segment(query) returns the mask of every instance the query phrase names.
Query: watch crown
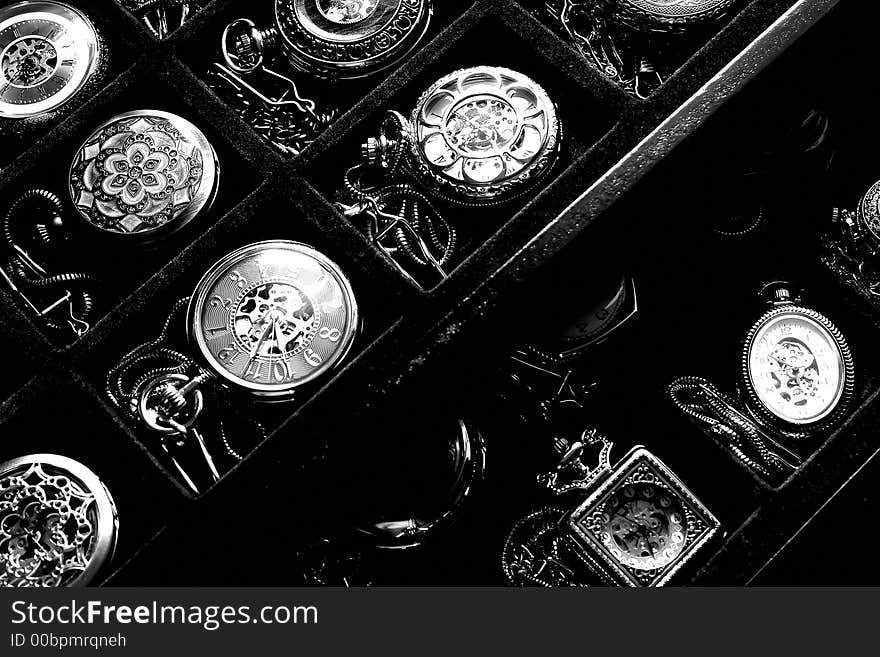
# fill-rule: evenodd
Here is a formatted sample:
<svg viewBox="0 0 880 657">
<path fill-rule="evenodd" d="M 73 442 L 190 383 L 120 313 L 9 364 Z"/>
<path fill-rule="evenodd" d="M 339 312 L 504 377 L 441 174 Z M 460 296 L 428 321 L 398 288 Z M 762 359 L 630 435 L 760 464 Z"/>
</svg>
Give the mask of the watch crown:
<svg viewBox="0 0 880 657">
<path fill-rule="evenodd" d="M 761 289 L 760 295 L 768 300 L 771 304 L 785 304 L 792 303 L 799 300 L 799 294 L 793 291 L 793 285 L 786 281 L 774 281 L 765 284 Z"/>
<path fill-rule="evenodd" d="M 379 138 L 371 137 L 364 142 L 361 147 L 361 151 L 362 157 L 368 164 L 373 165 L 379 162 L 383 150 Z"/>
</svg>

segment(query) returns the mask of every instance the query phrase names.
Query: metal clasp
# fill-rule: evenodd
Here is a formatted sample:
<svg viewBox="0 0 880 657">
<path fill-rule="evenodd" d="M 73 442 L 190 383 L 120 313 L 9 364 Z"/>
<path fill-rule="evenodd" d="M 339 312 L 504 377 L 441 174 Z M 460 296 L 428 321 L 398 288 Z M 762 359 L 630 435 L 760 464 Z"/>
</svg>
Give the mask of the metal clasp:
<svg viewBox="0 0 880 657">
<path fill-rule="evenodd" d="M 601 479 L 611 472 L 610 455 L 613 444 L 607 437 L 601 434 L 594 428 L 588 428 L 582 434 L 580 440 L 570 444 L 567 440 L 561 438 L 556 441 L 555 450 L 561 455 L 558 463 L 552 471 L 538 476 L 538 483 L 545 486 L 557 496 L 575 490 L 588 491 Z M 601 444 L 597 465 L 591 468 L 583 461 L 585 448 L 597 444 Z"/>
</svg>

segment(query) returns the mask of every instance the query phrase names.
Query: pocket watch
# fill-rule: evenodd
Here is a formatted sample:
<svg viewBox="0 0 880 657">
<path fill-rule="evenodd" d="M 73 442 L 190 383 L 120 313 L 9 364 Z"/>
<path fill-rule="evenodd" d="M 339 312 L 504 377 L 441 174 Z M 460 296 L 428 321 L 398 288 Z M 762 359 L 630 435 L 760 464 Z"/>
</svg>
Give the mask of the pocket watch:
<svg viewBox="0 0 880 657">
<path fill-rule="evenodd" d="M 813 309 L 803 306 L 788 283 L 778 281 L 764 285 L 760 294 L 769 300 L 770 307 L 752 326 L 743 343 L 739 381 L 739 402 L 720 393 L 704 379 L 688 377 L 674 381 L 667 390 L 680 409 L 728 441 L 727 445 L 738 458 L 763 477 L 800 465 L 801 458 L 785 444 L 794 445 L 828 430 L 839 424 L 850 408 L 854 392 L 855 372 L 851 351 L 843 335 L 830 320 Z"/>
<path fill-rule="evenodd" d="M 79 10 L 59 2 L 26 0 L 0 8 L 0 117 L 15 119 L 34 117 L 56 110 L 81 90 L 98 71 L 104 59 L 103 43 L 90 20 Z"/>
<path fill-rule="evenodd" d="M 668 467 L 643 446 L 636 446 L 612 468 L 609 459 L 612 444 L 594 430 L 588 430 L 564 452 L 557 468 L 538 479 L 555 494 L 577 495 L 577 500 L 568 504 L 559 503 L 528 515 L 515 525 L 504 546 L 502 564 L 507 581 L 513 585 L 573 586 L 605 585 L 641 587 L 666 585 L 720 532 L 720 522 Z M 601 444 L 599 463 L 591 469 L 584 462 L 585 448 Z"/>
<path fill-rule="evenodd" d="M 209 438 L 222 443 L 227 454 L 237 462 L 243 454 L 231 445 L 226 413 L 250 401 L 290 401 L 301 388 L 329 374 L 342 364 L 360 330 L 361 322 L 351 285 L 338 266 L 317 250 L 298 242 L 275 240 L 251 244 L 237 249 L 213 265 L 200 280 L 191 297 L 180 301 L 173 309 L 159 336 L 127 353 L 107 375 L 107 394 L 118 407 L 161 437 L 160 444 L 189 488 L 198 494 L 201 489 L 176 456 L 192 449 L 208 466 L 212 480 L 219 480 L 220 473 L 210 452 Z M 252 417 L 256 413 L 245 413 L 236 439 L 241 443 L 249 433 L 253 444 L 266 435 L 262 425 Z M 183 345 L 174 344 L 170 328 L 182 319 L 188 341 Z M 207 391 L 225 400 L 205 415 Z"/>
<path fill-rule="evenodd" d="M 575 0 L 550 0 L 546 5 L 550 15 L 573 45 L 604 74 L 617 82 L 634 95 L 644 98 L 657 88 L 683 57 L 675 53 L 675 41 L 717 22 L 728 14 L 740 0 L 601 0 L 597 2 L 587 2 Z"/>
<path fill-rule="evenodd" d="M 454 206 L 486 207 L 512 200 L 535 189 L 552 168 L 560 153 L 561 128 L 554 103 L 538 83 L 518 72 L 503 67 L 479 66 L 455 71 L 439 79 L 422 94 L 408 118 L 393 110 L 387 114 L 378 137 L 368 139 L 362 146 L 362 160 L 346 172 L 337 205 L 347 217 L 363 216 L 367 222 L 367 234 L 391 257 L 405 275 L 412 276 L 404 265 L 432 268 L 444 278 L 458 239 L 454 228 L 434 205 L 441 202 Z"/>
<path fill-rule="evenodd" d="M 77 461 L 54 454 L 35 454 L 14 459 L 0 465 L 0 587 L 55 587 L 88 585 L 111 562 L 116 547 L 118 528 L 117 509 L 107 488 L 93 472 Z"/>
<path fill-rule="evenodd" d="M 431 541 L 453 524 L 484 478 L 486 465 L 486 444 L 478 428 L 468 420 L 458 419 L 448 441 L 448 461 L 451 485 L 444 498 L 442 511 L 438 514 L 427 514 L 417 517 L 391 520 L 387 518 L 351 529 L 345 529 L 337 535 L 312 543 L 299 551 L 296 557 L 306 585 L 333 586 L 363 586 L 380 584 L 377 563 L 381 552 L 408 550 L 420 547 Z"/>
<path fill-rule="evenodd" d="M 297 70 L 322 77 L 335 78 L 362 77 L 389 67 L 407 55 L 426 33 L 433 11 L 431 0 L 275 0 L 273 26 L 262 31 L 250 19 L 238 19 L 227 26 L 223 36 L 222 46 L 224 58 L 229 68 L 239 73 L 250 73 L 261 67 L 267 57 L 281 55 Z"/>
<path fill-rule="evenodd" d="M 224 29 L 221 46 L 223 62 L 214 61 L 207 72 L 209 85 L 264 137 L 285 155 L 297 155 L 341 114 L 339 81 L 377 74 L 398 63 L 420 43 L 427 33 L 433 11 L 432 0 L 275 0 L 273 25 L 263 30 L 247 17 L 235 20 Z M 301 93 L 302 75 L 309 77 L 309 93 Z"/>
<path fill-rule="evenodd" d="M 874 311 L 880 311 L 880 227 L 880 180 L 871 186 L 862 198 L 855 210 L 835 208 L 833 212 L 832 226 L 823 242 L 822 261 L 848 289 L 852 291 Z"/>
<path fill-rule="evenodd" d="M 106 235 L 131 237 L 141 242 L 151 242 L 178 230 L 211 206 L 218 190 L 219 168 L 216 152 L 203 133 L 189 121 L 175 114 L 156 110 L 136 110 L 114 116 L 96 128 L 78 149 L 70 167 L 69 194 L 75 208 L 88 225 Z"/>
</svg>

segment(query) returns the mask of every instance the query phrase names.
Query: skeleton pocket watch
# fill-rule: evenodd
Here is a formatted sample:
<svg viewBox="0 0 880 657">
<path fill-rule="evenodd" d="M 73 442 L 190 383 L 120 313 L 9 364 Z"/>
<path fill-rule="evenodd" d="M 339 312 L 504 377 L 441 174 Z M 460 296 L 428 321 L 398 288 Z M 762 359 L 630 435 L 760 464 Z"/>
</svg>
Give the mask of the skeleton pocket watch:
<svg viewBox="0 0 880 657">
<path fill-rule="evenodd" d="M 855 210 L 834 208 L 832 226 L 823 243 L 822 261 L 849 290 L 853 292 L 875 312 L 880 311 L 880 180 L 871 186 L 862 198 Z"/>
<path fill-rule="evenodd" d="M 434 204 L 448 205 L 450 215 L 462 207 L 485 208 L 504 203 L 534 190 L 558 160 L 562 131 L 554 103 L 539 84 L 519 72 L 495 66 L 478 66 L 453 72 L 437 80 L 422 94 L 407 118 L 395 111 L 388 112 L 378 136 L 367 140 L 362 147 L 362 160 L 345 173 L 337 204 L 347 216 L 364 218 L 368 235 L 378 246 L 387 252 L 405 275 L 412 276 L 406 267 L 431 269 L 444 278 L 458 239 L 456 230 Z"/>
<path fill-rule="evenodd" d="M 114 116 L 96 128 L 74 153 L 67 178 L 69 206 L 54 191 L 30 188 L 14 199 L 3 217 L 3 234 L 10 256 L 0 274 L 34 314 L 39 315 L 51 331 L 65 337 L 78 337 L 90 328 L 95 307 L 94 294 L 99 282 L 81 256 L 75 256 L 82 244 L 112 249 L 152 245 L 184 227 L 211 207 L 219 186 L 219 165 L 216 153 L 203 133 L 183 117 L 159 110 L 138 110 Z M 72 209 L 78 215 L 73 222 L 65 219 Z"/>
<path fill-rule="evenodd" d="M 188 486 L 198 494 L 199 487 L 177 458 L 178 448 L 196 447 L 215 481 L 221 476 L 210 452 L 208 437 L 222 443 L 228 456 L 237 461 L 243 456 L 231 444 L 225 411 L 252 400 L 290 401 L 301 388 L 324 378 L 344 361 L 360 328 L 360 318 L 352 287 L 338 266 L 314 248 L 295 242 L 279 240 L 247 244 L 221 259 L 206 272 L 190 298 L 177 303 L 158 338 L 133 349 L 108 373 L 107 394 L 125 412 L 157 433 L 163 439 L 159 442 Z M 241 445 L 247 432 L 253 444 L 265 435 L 261 425 L 246 416 L 236 438 Z M 226 401 L 216 404 L 208 420 L 202 418 L 207 392 Z M 169 332 L 175 325 L 186 330 L 186 344 L 177 346 Z"/>
<path fill-rule="evenodd" d="M 302 75 L 332 81 L 352 79 L 372 75 L 393 66 L 411 52 L 426 34 L 433 12 L 432 0 L 274 0 L 274 14 L 272 25 L 262 29 L 249 19 L 240 18 L 227 25 L 222 38 L 223 63 L 215 62 L 212 77 L 215 87 L 232 94 L 235 103 L 260 131 L 285 153 L 296 154 L 336 117 L 336 110 L 320 110 L 315 101 L 300 94 L 297 78 Z M 334 105 L 332 95 L 339 92 L 336 86 L 325 100 Z M 292 69 L 293 77 L 285 74 L 285 68 Z"/>
<path fill-rule="evenodd" d="M 58 109 L 86 86 L 99 72 L 105 61 L 105 50 L 103 42 L 89 19 L 79 10 L 59 2 L 28 0 L 0 8 L 0 118 L 27 119 L 41 116 Z"/>
<path fill-rule="evenodd" d="M 547 9 L 562 31 L 586 58 L 594 63 L 599 70 L 625 87 L 630 92 L 641 97 L 649 95 L 664 79 L 670 66 L 667 60 L 675 41 L 716 23 L 728 13 L 739 0 L 607 0 L 589 1 L 567 0 L 548 0 Z"/>
<path fill-rule="evenodd" d="M 745 339 L 742 351 L 739 381 L 739 399 L 733 399 L 720 392 L 706 380 L 698 377 L 684 377 L 673 382 L 667 391 L 680 409 L 718 436 L 731 452 L 760 476 L 772 478 L 798 466 L 803 458 L 791 448 L 801 446 L 804 441 L 836 426 L 849 410 L 854 393 L 855 371 L 850 349 L 844 337 L 834 324 L 822 314 L 803 305 L 786 282 L 774 282 L 763 287 L 762 295 L 769 299 L 770 307 L 752 326 Z"/>
<path fill-rule="evenodd" d="M 0 587 L 42 587 L 85 586 L 94 580 L 112 560 L 118 533 L 118 517 L 116 507 L 107 488 L 92 471 L 72 459 L 52 454 L 35 454 L 14 459 L 0 465 Z"/>
<path fill-rule="evenodd" d="M 670 582 L 720 531 L 720 522 L 668 467 L 644 447 L 636 446 L 612 468 L 609 460 L 612 444 L 595 430 L 587 430 L 581 439 L 566 447 L 556 468 L 538 479 L 554 494 L 577 498 L 547 507 L 526 516 L 514 526 L 503 548 L 502 567 L 508 582 L 513 585 L 565 586 L 662 586 Z M 591 468 L 585 464 L 585 450 L 594 445 L 599 446 L 599 463 Z"/>
</svg>

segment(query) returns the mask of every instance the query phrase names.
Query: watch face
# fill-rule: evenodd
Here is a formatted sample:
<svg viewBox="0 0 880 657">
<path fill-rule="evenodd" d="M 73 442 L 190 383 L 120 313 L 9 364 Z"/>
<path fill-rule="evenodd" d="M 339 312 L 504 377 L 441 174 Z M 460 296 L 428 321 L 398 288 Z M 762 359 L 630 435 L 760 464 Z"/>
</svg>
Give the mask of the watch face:
<svg viewBox="0 0 880 657">
<path fill-rule="evenodd" d="M 821 421 L 835 411 L 843 395 L 847 376 L 843 347 L 832 325 L 817 314 L 811 315 L 795 309 L 770 314 L 753 330 L 754 334 L 747 346 L 747 363 L 749 380 L 753 391 L 762 405 L 777 418 L 792 424 L 806 424 Z"/>
<path fill-rule="evenodd" d="M 572 538 L 584 553 L 579 555 L 587 564 L 601 564 L 605 573 L 618 583 L 633 586 L 659 586 L 664 584 L 707 542 L 720 530 L 720 523 L 711 513 L 660 460 L 644 448 L 637 447 L 615 468 L 613 472 L 561 525 L 569 530 Z"/>
<path fill-rule="evenodd" d="M 686 521 L 680 500 L 668 490 L 653 483 L 627 485 L 606 500 L 602 512 L 602 524 L 601 539 L 607 550 L 621 562 L 639 570 L 650 570 L 664 567 L 672 562 L 681 554 L 687 535 Z"/>
<path fill-rule="evenodd" d="M 286 51 L 294 65 L 308 72 L 331 77 L 358 77 L 378 71 L 394 63 L 404 56 L 419 42 L 426 32 L 432 13 L 432 3 L 428 0 L 276 0 L 276 20 Z"/>
<path fill-rule="evenodd" d="M 0 587 L 43 587 L 80 586 L 88 584 L 111 558 L 115 548 L 117 532 L 117 514 L 112 498 L 97 476 L 80 463 L 57 455 L 36 454 L 0 464 Z"/>
<path fill-rule="evenodd" d="M 99 40 L 94 28 L 85 16 L 73 8 L 55 2 L 21 2 L 0 9 L 0 117 L 23 118 L 42 114 L 55 109 L 64 103 L 83 87 L 98 66 Z"/>
<path fill-rule="evenodd" d="M 357 308 L 350 284 L 336 265 L 314 249 L 296 242 L 272 241 L 253 244 L 233 252 L 213 266 L 198 285 L 190 306 L 190 332 L 209 367 L 224 379 L 259 396 L 276 399 L 290 396 L 296 387 L 314 380 L 340 363 L 347 353 L 359 328 Z"/>
<path fill-rule="evenodd" d="M 523 191 L 548 171 L 555 160 L 560 132 L 555 106 L 542 88 L 530 78 L 511 70 L 497 67 L 476 67 L 455 72 L 439 80 L 422 96 L 412 116 L 414 155 L 425 184 L 459 201 L 491 201 Z"/>
<path fill-rule="evenodd" d="M 69 190 L 72 201 L 82 217 L 92 226 L 107 234 L 118 236 L 132 236 L 145 241 L 153 240 L 179 229 L 211 205 L 216 193 L 219 175 L 216 153 L 203 133 L 190 122 L 175 114 L 154 110 L 140 110 L 115 116 L 97 128 L 78 150 L 70 168 Z"/>
<path fill-rule="evenodd" d="M 636 315 L 638 308 L 634 281 L 628 277 L 623 277 L 599 302 L 591 306 L 573 322 L 565 327 L 560 340 L 559 356 L 564 359 L 576 356 L 588 348 L 605 340 L 613 332 Z"/>
</svg>

